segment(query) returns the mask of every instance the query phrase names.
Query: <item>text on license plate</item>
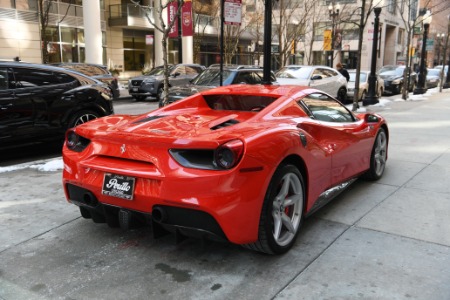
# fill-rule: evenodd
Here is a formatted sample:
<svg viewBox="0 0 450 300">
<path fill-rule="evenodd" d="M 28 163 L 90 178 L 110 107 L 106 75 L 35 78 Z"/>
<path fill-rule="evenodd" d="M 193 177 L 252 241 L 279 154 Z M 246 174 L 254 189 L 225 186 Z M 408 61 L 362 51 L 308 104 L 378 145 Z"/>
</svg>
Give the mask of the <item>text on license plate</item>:
<svg viewBox="0 0 450 300">
<path fill-rule="evenodd" d="M 104 178 L 102 190 L 102 194 L 105 195 L 116 197 L 128 200 L 133 200 L 133 196 L 135 183 L 135 178 L 133 177 L 126 176 L 108 173 L 104 173 Z"/>
</svg>

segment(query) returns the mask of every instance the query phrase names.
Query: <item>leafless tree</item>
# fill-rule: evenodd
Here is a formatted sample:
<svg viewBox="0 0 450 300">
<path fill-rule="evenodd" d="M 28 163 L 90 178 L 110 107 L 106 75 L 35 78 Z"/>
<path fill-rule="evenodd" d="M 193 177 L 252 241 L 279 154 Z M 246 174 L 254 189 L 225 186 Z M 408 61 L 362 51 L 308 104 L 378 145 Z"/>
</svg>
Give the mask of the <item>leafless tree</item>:
<svg viewBox="0 0 450 300">
<path fill-rule="evenodd" d="M 155 29 L 162 33 L 162 40 L 161 40 L 163 51 L 164 84 L 164 91 L 168 91 L 169 87 L 169 74 L 168 51 L 168 43 L 167 43 L 169 35 L 177 20 L 180 15 L 181 10 L 185 0 L 171 0 L 164 3 L 162 0 L 157 0 L 159 5 L 155 12 L 155 7 L 140 4 L 138 0 L 130 0 L 133 4 L 139 7 L 144 13 L 149 23 L 153 25 Z M 167 12 L 168 7 L 173 3 L 177 3 L 177 10 L 174 18 L 166 23 L 164 17 Z M 163 93 L 164 97 L 162 101 L 165 106 L 168 102 L 168 92 Z M 152 13 L 156 13 L 155 18 L 158 17 L 159 23 L 152 21 L 154 20 L 150 17 Z"/>
</svg>

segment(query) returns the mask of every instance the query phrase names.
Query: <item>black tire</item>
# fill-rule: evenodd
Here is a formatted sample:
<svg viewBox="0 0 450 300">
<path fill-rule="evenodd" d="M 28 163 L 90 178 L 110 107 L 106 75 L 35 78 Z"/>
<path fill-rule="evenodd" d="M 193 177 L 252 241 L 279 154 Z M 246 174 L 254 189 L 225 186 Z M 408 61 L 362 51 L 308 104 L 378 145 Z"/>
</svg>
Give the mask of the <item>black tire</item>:
<svg viewBox="0 0 450 300">
<path fill-rule="evenodd" d="M 347 90 L 345 88 L 341 87 L 338 91 L 337 95 L 337 99 L 341 101 L 343 103 L 345 103 L 347 95 Z"/>
<path fill-rule="evenodd" d="M 76 127 L 77 126 L 92 120 L 97 119 L 100 115 L 97 113 L 93 111 L 89 110 L 81 110 L 74 115 L 68 125 L 68 128 Z"/>
<path fill-rule="evenodd" d="M 146 98 L 146 96 L 133 96 L 133 98 L 137 101 L 144 101 Z"/>
<path fill-rule="evenodd" d="M 387 158 L 388 142 L 387 136 L 385 130 L 382 128 L 380 128 L 375 139 L 370 159 L 370 168 L 362 177 L 367 180 L 373 180 L 371 181 L 377 180 L 381 178 L 384 172 L 385 167 Z"/>
<path fill-rule="evenodd" d="M 288 164 L 283 164 L 278 167 L 273 176 L 267 189 L 260 217 L 258 237 L 258 241 L 251 244 L 243 245 L 245 248 L 269 254 L 281 254 L 287 252 L 293 245 L 298 235 L 299 229 L 303 220 L 303 211 L 305 195 L 305 189 L 303 177 L 299 171 L 295 166 Z"/>
</svg>

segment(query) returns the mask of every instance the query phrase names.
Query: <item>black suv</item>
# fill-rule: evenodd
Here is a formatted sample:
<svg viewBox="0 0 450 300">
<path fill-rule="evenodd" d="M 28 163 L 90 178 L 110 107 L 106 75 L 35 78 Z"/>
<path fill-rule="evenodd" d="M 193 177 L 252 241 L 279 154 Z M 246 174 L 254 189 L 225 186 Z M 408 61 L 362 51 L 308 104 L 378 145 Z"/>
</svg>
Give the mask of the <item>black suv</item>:
<svg viewBox="0 0 450 300">
<path fill-rule="evenodd" d="M 187 85 L 183 86 L 174 87 L 169 90 L 168 99 L 168 104 L 172 103 L 178 100 L 185 98 L 198 92 L 210 89 L 220 85 L 220 65 L 214 64 L 209 67 Z M 234 65 L 223 66 L 222 85 L 241 84 L 262 84 L 263 80 L 263 68 L 256 66 Z M 271 81 L 276 82 L 275 74 L 271 71 Z M 159 107 L 163 107 L 163 99 L 159 99 Z"/>
<path fill-rule="evenodd" d="M 130 79 L 128 85 L 129 94 L 134 97 L 138 101 L 142 101 L 148 96 L 156 97 L 160 100 L 164 87 L 164 69 L 162 65 L 153 69 L 149 73 L 136 77 Z M 194 78 L 206 68 L 204 66 L 196 64 L 178 64 L 169 66 L 169 87 L 174 86 L 182 85 L 187 83 Z"/>
<path fill-rule="evenodd" d="M 389 92 L 393 94 L 402 94 L 404 74 L 406 71 L 406 67 L 404 66 L 387 65 L 382 67 L 379 72 L 379 76 L 384 80 L 384 91 Z M 408 89 L 411 93 L 414 89 L 417 81 L 417 74 L 411 70 L 410 70 L 406 78 L 409 76 L 409 84 Z"/>
<path fill-rule="evenodd" d="M 56 63 L 51 65 L 73 70 L 81 73 L 85 75 L 96 79 L 102 82 L 107 84 L 110 88 L 112 92 L 114 100 L 120 97 L 120 92 L 119 88 L 118 79 L 111 74 L 107 67 L 103 65 L 83 63 Z"/>
<path fill-rule="evenodd" d="M 52 139 L 62 139 L 67 129 L 99 117 L 113 114 L 112 94 L 107 85 L 77 72 L 72 71 L 61 68 L 44 65 L 15 62 L 0 62 L 0 149 L 5 149 L 21 144 Z"/>
</svg>

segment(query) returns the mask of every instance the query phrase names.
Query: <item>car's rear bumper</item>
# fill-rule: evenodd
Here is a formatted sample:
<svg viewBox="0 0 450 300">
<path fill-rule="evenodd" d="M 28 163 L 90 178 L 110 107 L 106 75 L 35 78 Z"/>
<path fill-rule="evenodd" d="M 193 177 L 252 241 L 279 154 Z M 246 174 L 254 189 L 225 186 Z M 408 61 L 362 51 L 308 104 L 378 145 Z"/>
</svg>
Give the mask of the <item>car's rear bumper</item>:
<svg viewBox="0 0 450 300">
<path fill-rule="evenodd" d="M 252 243 L 257 240 L 260 214 L 266 190 L 260 186 L 267 184 L 266 180 L 269 176 L 266 169 L 243 173 L 239 169 L 232 171 L 219 171 L 175 168 L 174 172 L 153 170 L 149 167 L 150 163 L 142 163 L 124 160 L 94 163 L 89 159 L 64 147 L 64 160 L 63 183 L 66 196 L 69 202 L 96 212 L 104 210 L 104 207 L 116 207 L 116 212 L 122 210 L 145 215 L 164 214 L 166 218 L 157 218 L 156 222 L 168 230 L 181 229 L 187 232 L 195 232 L 201 235 L 216 237 L 212 239 L 225 239 L 233 243 L 240 244 Z M 135 184 L 132 201 L 103 194 L 102 192 L 103 183 L 106 173 L 111 173 L 135 177 Z M 180 214 L 194 220 L 190 222 L 178 217 Z M 169 161 L 168 165 L 174 167 L 175 161 Z"/>
</svg>

